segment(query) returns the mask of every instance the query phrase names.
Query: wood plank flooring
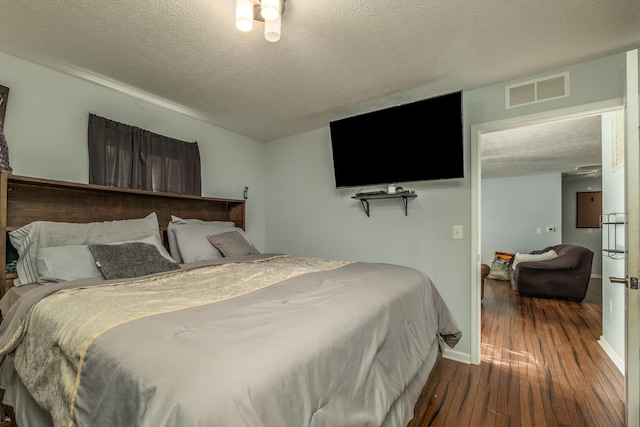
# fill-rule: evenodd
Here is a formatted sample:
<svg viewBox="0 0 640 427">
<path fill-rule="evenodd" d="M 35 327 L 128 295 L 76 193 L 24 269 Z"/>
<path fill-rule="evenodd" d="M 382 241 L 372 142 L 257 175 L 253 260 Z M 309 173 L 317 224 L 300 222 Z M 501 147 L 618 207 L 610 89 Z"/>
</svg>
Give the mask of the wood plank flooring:
<svg viewBox="0 0 640 427">
<path fill-rule="evenodd" d="M 578 426 L 583 427 L 596 426 L 611 427 L 624 426 L 624 378 L 597 342 L 601 334 L 601 279 L 591 279 L 586 299 L 581 303 L 548 299 L 521 297 L 511 289 L 509 282 L 488 279 L 485 283 L 485 297 L 482 307 L 482 352 L 480 365 L 469 365 L 444 359 L 437 374 L 439 378 L 431 392 L 431 402 L 427 405 L 416 405 L 416 416 L 412 427 L 441 426 L 526 427 Z"/>
</svg>

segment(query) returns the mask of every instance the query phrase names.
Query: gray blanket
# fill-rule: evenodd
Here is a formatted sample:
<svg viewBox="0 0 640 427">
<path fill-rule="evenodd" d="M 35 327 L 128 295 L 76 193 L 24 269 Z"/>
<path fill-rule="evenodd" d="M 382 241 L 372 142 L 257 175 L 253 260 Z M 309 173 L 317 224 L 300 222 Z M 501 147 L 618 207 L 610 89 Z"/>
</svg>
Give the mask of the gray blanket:
<svg viewBox="0 0 640 427">
<path fill-rule="evenodd" d="M 52 414 L 55 425 L 224 426 L 280 426 L 405 425 L 410 418 L 412 403 L 400 402 L 436 346 L 446 341 L 453 347 L 461 334 L 434 286 L 424 274 L 409 268 L 383 264 L 352 263 L 280 256 L 259 256 L 240 263 L 193 268 L 188 271 L 148 277 L 131 282 L 62 285 L 40 293 L 47 298 L 21 298 L 0 329 L 0 348 L 3 355 L 14 350 L 17 373 L 36 401 Z"/>
</svg>

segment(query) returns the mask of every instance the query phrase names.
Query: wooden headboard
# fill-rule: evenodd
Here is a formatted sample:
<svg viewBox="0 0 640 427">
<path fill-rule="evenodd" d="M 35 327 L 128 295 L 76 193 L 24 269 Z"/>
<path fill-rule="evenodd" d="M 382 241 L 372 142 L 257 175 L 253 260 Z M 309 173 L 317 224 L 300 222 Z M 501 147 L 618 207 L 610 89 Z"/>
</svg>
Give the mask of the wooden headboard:
<svg viewBox="0 0 640 427">
<path fill-rule="evenodd" d="M 245 228 L 245 200 L 223 199 L 124 189 L 111 187 L 34 178 L 4 174 L 0 174 L 0 237 L 0 273 L 0 297 L 12 284 L 12 280 L 17 277 L 15 273 L 6 273 L 6 233 L 38 220 L 79 223 L 142 218 L 156 211 L 161 232 L 165 232 L 172 215 L 184 218 L 196 218 L 207 221 L 233 221 L 237 227 Z"/>
</svg>

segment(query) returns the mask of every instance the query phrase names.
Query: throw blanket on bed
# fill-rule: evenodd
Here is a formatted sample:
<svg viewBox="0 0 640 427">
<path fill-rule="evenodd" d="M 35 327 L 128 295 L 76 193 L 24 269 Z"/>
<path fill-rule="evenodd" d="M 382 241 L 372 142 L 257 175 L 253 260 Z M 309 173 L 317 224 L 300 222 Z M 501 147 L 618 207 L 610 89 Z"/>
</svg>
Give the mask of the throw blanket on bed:
<svg viewBox="0 0 640 427">
<path fill-rule="evenodd" d="M 3 354 L 16 345 L 15 364 L 22 381 L 38 403 L 51 413 L 55 425 L 204 425 L 252 425 L 266 421 L 266 425 L 330 425 L 354 410 L 344 406 L 345 399 L 362 408 L 363 424 L 381 424 L 389 410 L 424 364 L 434 345 L 446 338 L 452 347 L 461 335 L 431 282 L 416 271 L 403 267 L 277 256 L 253 261 L 202 267 L 125 282 L 60 290 L 36 303 L 20 323 Z M 331 383 L 324 373 L 338 368 L 345 384 Z M 387 339 L 391 323 L 410 332 Z M 365 352 L 365 360 L 353 358 L 352 352 Z M 350 295 L 345 299 L 337 299 L 340 294 Z M 322 334 L 305 336 L 307 331 Z M 396 311 L 391 318 L 389 305 Z M 425 330 L 429 336 L 420 338 Z"/>
</svg>

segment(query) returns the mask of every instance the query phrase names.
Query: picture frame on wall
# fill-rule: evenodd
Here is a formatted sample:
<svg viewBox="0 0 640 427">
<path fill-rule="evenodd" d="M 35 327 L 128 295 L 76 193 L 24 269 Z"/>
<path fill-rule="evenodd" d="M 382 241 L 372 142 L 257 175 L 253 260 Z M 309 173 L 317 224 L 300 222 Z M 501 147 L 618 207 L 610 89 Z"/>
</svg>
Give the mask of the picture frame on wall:
<svg viewBox="0 0 640 427">
<path fill-rule="evenodd" d="M 9 88 L 4 86 L 0 85 L 0 129 L 3 129 L 4 124 L 4 120 L 9 93 Z"/>
<path fill-rule="evenodd" d="M 602 191 L 592 191 L 588 192 L 577 192 L 577 215 L 576 228 L 600 228 L 600 217 L 602 213 Z"/>
</svg>

